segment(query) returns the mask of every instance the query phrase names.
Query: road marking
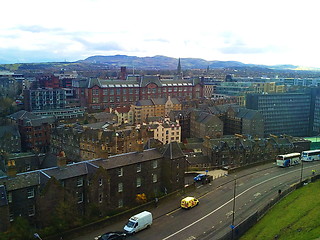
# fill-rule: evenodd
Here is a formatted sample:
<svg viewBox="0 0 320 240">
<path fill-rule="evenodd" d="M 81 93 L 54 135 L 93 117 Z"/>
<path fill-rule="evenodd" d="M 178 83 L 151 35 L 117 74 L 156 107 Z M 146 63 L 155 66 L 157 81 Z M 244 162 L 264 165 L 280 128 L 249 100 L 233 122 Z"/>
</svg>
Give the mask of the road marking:
<svg viewBox="0 0 320 240">
<path fill-rule="evenodd" d="M 233 198 L 230 199 L 230 200 L 224 203 L 224 204 L 205 215 L 192 223 L 186 226 L 172 234 L 162 239 L 162 240 L 166 240 L 189 228 L 194 225 L 198 223 L 204 219 L 208 217 L 222 208 L 233 201 Z M 283 176 L 290 174 L 295 171 L 291 171 L 293 172 L 289 172 L 278 175 L 271 178 L 263 181 L 257 184 L 252 186 L 241 193 L 235 196 L 235 200 L 236 199 L 252 189 L 267 182 Z M 222 223 L 222 221 L 219 222 Z"/>
<path fill-rule="evenodd" d="M 169 216 L 174 213 L 180 210 L 180 208 L 178 208 L 166 214 L 168 216 Z"/>
<path fill-rule="evenodd" d="M 261 193 L 257 192 L 259 193 L 254 194 L 254 197 L 257 197 L 261 195 Z"/>
<path fill-rule="evenodd" d="M 232 215 L 233 213 L 233 211 L 229 211 L 231 212 L 226 213 L 227 218 L 228 217 Z"/>
<path fill-rule="evenodd" d="M 197 238 L 193 236 L 192 236 L 189 237 L 185 240 L 193 240 Z"/>
</svg>

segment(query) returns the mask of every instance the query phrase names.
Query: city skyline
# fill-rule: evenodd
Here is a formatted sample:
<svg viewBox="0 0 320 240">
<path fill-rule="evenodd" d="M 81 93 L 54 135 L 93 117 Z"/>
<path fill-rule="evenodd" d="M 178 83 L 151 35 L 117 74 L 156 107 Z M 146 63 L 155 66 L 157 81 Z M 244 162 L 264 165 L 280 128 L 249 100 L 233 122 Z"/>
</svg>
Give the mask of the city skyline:
<svg viewBox="0 0 320 240">
<path fill-rule="evenodd" d="M 177 58 L 200 58 L 210 61 L 214 60 L 227 61 L 238 61 L 249 64 L 262 64 L 267 65 L 290 64 L 308 67 L 320 67 L 317 58 L 320 52 L 316 47 L 320 36 L 315 30 L 315 24 L 317 20 L 317 2 L 312 0 L 305 4 L 301 4 L 297 1 L 254 1 L 250 0 L 240 1 L 231 0 L 222 2 L 205 0 L 196 4 L 190 1 L 164 1 L 151 3 L 145 0 L 131 1 L 104 1 L 100 0 L 62 1 L 46 1 L 32 0 L 28 1 L 14 0 L 4 2 L 2 5 L 5 10 L 0 17 L 2 23 L 0 27 L 0 63 L 73 61 L 82 60 L 90 56 L 99 55 L 112 55 L 121 54 L 142 57 L 160 55 Z"/>
</svg>

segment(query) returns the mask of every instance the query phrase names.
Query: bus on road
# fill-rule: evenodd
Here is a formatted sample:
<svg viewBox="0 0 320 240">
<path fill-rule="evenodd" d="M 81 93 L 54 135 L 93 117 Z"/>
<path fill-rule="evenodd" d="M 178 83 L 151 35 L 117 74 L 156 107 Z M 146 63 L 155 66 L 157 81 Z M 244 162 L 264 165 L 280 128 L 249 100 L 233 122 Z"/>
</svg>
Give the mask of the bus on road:
<svg viewBox="0 0 320 240">
<path fill-rule="evenodd" d="M 316 149 L 318 150 L 313 150 L 303 151 L 301 154 L 301 160 L 304 161 L 309 161 L 320 160 L 320 149 Z"/>
<path fill-rule="evenodd" d="M 277 166 L 284 167 L 288 167 L 294 165 L 300 164 L 301 160 L 300 161 L 301 154 L 299 153 L 288 153 L 290 154 L 278 155 L 276 161 Z"/>
</svg>

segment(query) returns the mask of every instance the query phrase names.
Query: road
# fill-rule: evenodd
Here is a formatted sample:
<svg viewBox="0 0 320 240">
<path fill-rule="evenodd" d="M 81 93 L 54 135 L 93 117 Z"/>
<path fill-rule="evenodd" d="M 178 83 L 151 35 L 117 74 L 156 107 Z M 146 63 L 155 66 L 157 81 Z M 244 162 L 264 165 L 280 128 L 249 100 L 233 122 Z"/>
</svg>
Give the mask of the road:
<svg viewBox="0 0 320 240">
<path fill-rule="evenodd" d="M 126 238 L 130 240 L 144 240 L 148 239 L 159 240 L 185 240 L 200 239 L 204 240 L 211 239 L 218 239 L 231 230 L 230 225 L 232 224 L 237 225 L 253 213 L 265 206 L 269 201 L 277 197 L 279 190 L 283 191 L 293 184 L 299 182 L 302 174 L 304 178 L 310 177 L 314 168 L 318 174 L 320 171 L 320 162 L 304 162 L 302 170 L 301 165 L 293 166 L 289 168 L 280 168 L 271 163 L 262 167 L 258 167 L 245 170 L 235 174 L 231 174 L 223 178 L 214 180 L 211 185 L 199 186 L 193 194 L 195 196 L 200 196 L 200 205 L 190 210 L 186 210 L 178 208 L 178 202 L 176 208 L 168 209 L 160 205 L 155 211 L 161 211 L 163 207 L 163 214 L 156 217 L 150 229 L 144 230 L 134 235 Z M 101 233 L 109 231 L 121 230 L 126 222 L 119 222 L 100 230 Z M 92 233 L 75 239 L 76 240 L 93 239 Z"/>
</svg>

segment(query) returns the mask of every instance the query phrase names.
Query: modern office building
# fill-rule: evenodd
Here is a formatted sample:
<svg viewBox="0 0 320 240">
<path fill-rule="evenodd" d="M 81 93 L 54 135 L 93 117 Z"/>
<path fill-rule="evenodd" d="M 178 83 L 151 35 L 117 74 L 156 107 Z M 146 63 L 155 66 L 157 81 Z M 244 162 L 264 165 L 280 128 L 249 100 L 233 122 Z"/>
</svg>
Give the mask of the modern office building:
<svg viewBox="0 0 320 240">
<path fill-rule="evenodd" d="M 309 136 L 311 131 L 311 124 L 310 117 L 312 113 L 311 110 L 311 95 L 307 93 L 276 93 L 274 94 L 248 94 L 246 97 L 246 108 L 257 110 L 262 113 L 264 119 L 265 129 L 265 135 L 273 134 L 276 135 L 287 134 L 293 136 Z"/>
</svg>

